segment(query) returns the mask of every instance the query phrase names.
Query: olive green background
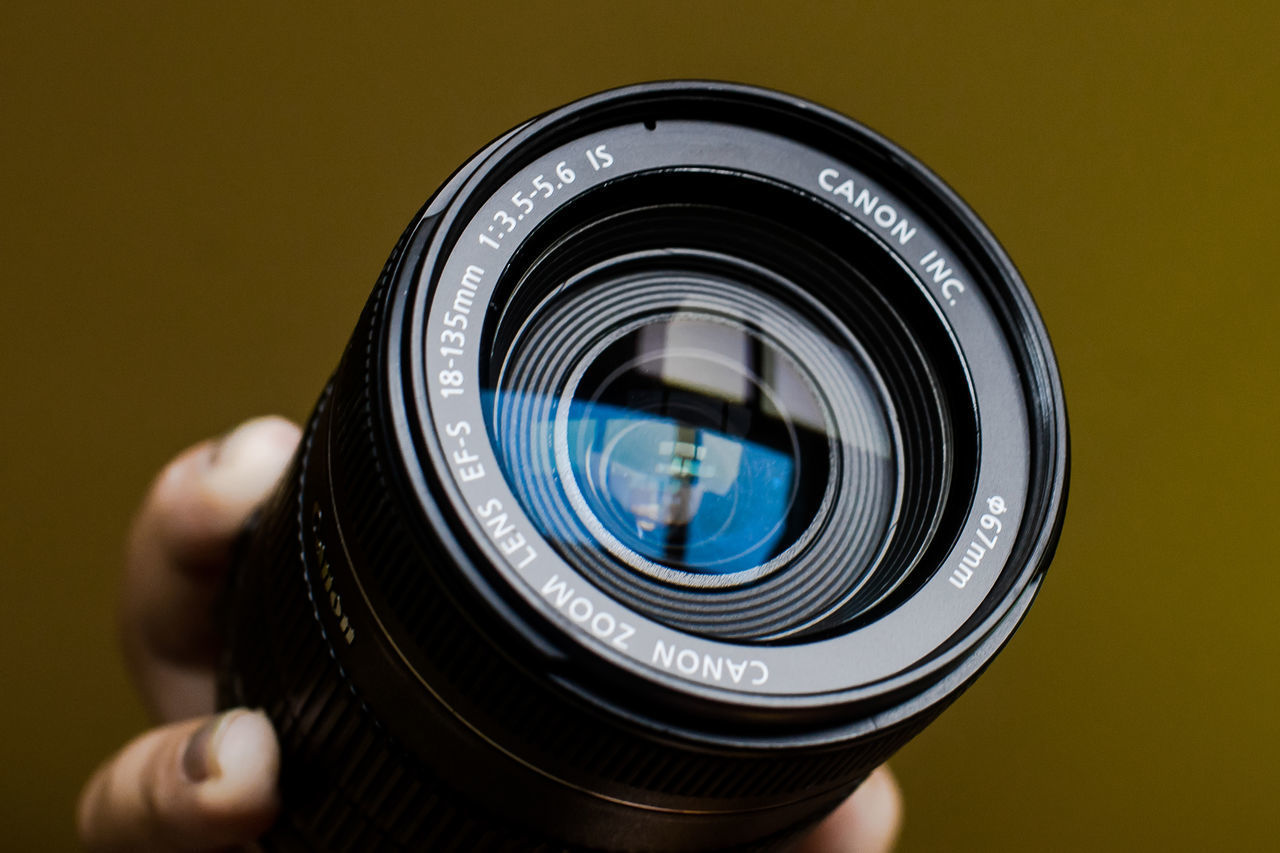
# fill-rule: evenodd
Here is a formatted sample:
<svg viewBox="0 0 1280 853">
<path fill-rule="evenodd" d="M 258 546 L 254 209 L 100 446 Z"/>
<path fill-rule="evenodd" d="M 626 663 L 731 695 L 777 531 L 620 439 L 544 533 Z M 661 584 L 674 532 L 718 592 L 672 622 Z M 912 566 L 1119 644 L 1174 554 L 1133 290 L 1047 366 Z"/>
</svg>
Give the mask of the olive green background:
<svg viewBox="0 0 1280 853">
<path fill-rule="evenodd" d="M 902 850 L 1275 850 L 1280 789 L 1276 521 L 1280 290 L 1280 13 L 1274 3 L 510 3 L 400 5 L 232 3 L 6 4 L 0 10 L 0 379 L 0 533 L 0 850 L 72 850 L 75 791 L 94 765 L 146 724 L 114 646 L 113 606 L 123 533 L 152 473 L 180 448 L 259 412 L 304 417 L 336 360 L 386 253 L 417 206 L 474 148 L 525 117 L 594 90 L 644 79 L 693 75 L 753 82 L 803 94 L 855 116 L 921 156 L 977 209 L 1022 268 L 1052 332 L 1067 386 L 1074 452 L 1070 507 L 1058 558 L 1026 623 L 980 683 L 894 761 L 908 800 Z"/>
</svg>

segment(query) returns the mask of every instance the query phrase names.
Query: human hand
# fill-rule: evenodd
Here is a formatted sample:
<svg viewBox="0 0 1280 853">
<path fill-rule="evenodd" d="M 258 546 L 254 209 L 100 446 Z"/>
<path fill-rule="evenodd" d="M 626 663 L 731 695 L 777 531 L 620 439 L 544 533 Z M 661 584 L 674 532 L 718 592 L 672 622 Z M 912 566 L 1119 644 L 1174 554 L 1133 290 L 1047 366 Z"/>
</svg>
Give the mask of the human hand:
<svg viewBox="0 0 1280 853">
<path fill-rule="evenodd" d="M 131 741 L 98 769 L 82 791 L 77 812 L 79 835 L 89 851 L 216 851 L 249 843 L 270 825 L 278 809 L 279 746 L 268 719 L 260 713 L 239 708 L 215 715 L 215 674 L 220 635 L 212 611 L 229 567 L 232 543 L 252 510 L 267 496 L 287 464 L 298 442 L 299 428 L 281 418 L 261 418 L 246 422 L 219 441 L 204 441 L 181 454 L 157 477 L 136 519 L 129 540 L 120 608 L 124 654 L 148 710 L 162 724 Z M 901 799 L 891 775 L 883 766 L 797 847 L 797 853 L 890 850 L 900 825 Z"/>
<path fill-rule="evenodd" d="M 162 724 L 132 741 L 98 769 L 82 791 L 77 812 L 79 836 L 91 851 L 220 850 L 251 840 L 271 824 L 277 809 L 276 780 L 280 753 L 272 728 L 264 715 L 241 709 L 215 716 L 215 672 L 220 640 L 212 611 L 229 566 L 232 541 L 255 506 L 265 497 L 286 466 L 300 436 L 296 426 L 278 417 L 249 421 L 219 441 L 205 441 L 179 455 L 159 474 L 136 518 L 128 542 L 120 606 L 121 634 L 126 660 L 149 713 Z"/>
</svg>

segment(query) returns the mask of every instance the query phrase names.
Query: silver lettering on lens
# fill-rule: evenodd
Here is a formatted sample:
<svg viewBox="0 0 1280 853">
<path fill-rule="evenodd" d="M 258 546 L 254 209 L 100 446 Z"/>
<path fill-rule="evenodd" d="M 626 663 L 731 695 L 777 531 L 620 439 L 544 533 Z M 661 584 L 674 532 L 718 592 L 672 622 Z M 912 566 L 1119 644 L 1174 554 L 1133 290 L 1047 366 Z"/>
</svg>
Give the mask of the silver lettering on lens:
<svg viewBox="0 0 1280 853">
<path fill-rule="evenodd" d="M 765 684 L 770 676 L 768 666 L 762 661 L 755 659 L 735 659 L 722 655 L 716 655 L 668 644 L 659 639 L 655 643 L 650 662 L 669 671 L 673 670 L 687 676 L 700 677 L 702 680 L 723 683 L 727 680 L 734 684 L 746 683 L 757 686 Z"/>
<path fill-rule="evenodd" d="M 963 589 L 979 567 L 988 550 L 994 550 L 999 540 L 999 534 L 1003 528 L 1003 524 L 997 516 L 1003 514 L 1008 508 L 1002 496 L 996 495 L 988 499 L 987 505 L 990 512 L 982 515 L 979 520 L 979 529 L 976 530 L 974 539 L 966 549 L 960 563 L 949 578 L 951 584 L 959 589 Z"/>
<path fill-rule="evenodd" d="M 471 432 L 471 427 L 468 421 L 462 420 L 444 427 L 445 434 L 456 442 L 457 447 L 450 453 L 456 474 L 462 482 L 469 482 L 485 477 L 486 470 L 481 461 L 482 457 L 467 448 L 466 441 Z"/>
<path fill-rule="evenodd" d="M 873 222 L 898 240 L 899 245 L 906 245 L 916 233 L 917 229 L 909 224 L 907 219 L 899 215 L 896 208 L 884 202 L 865 187 L 858 188 L 851 177 L 839 182 L 842 174 L 835 168 L 825 168 L 818 173 L 817 184 L 827 193 L 841 198 L 857 213 Z M 965 285 L 954 276 L 954 271 L 936 250 L 931 250 L 917 261 L 935 285 L 940 286 L 941 294 L 950 306 L 956 306 L 956 297 L 965 291 Z"/>
<path fill-rule="evenodd" d="M 594 636 L 623 651 L 630 649 L 627 640 L 636 632 L 634 627 L 618 619 L 610 612 L 599 609 L 593 601 L 569 585 L 554 573 L 541 588 L 541 594 L 559 610 L 567 615 L 574 623 Z"/>
<path fill-rule="evenodd" d="M 328 595 L 328 601 L 330 609 L 338 623 L 339 632 L 349 646 L 354 642 L 355 632 L 348 615 L 343 610 L 341 595 L 334 588 L 334 578 L 330 562 L 327 558 L 327 547 L 322 537 L 321 526 L 325 518 L 318 503 L 313 506 L 311 531 L 315 541 L 315 556 L 318 565 L 324 590 Z"/>
<path fill-rule="evenodd" d="M 484 271 L 481 267 L 470 265 L 465 271 L 461 280 L 460 285 L 456 291 L 452 309 L 457 313 L 469 315 L 473 302 L 474 296 Z"/>
<path fill-rule="evenodd" d="M 934 283 L 940 285 L 942 296 L 948 300 L 948 304 L 953 306 L 956 304 L 955 297 L 966 289 L 963 283 L 954 277 L 953 270 L 949 267 L 944 259 L 939 256 L 937 250 L 931 250 L 920 259 L 919 263 L 929 275 Z"/>
<path fill-rule="evenodd" d="M 492 497 L 482 505 L 475 507 L 475 512 L 488 534 L 511 565 L 518 569 L 524 569 L 536 559 L 537 553 L 524 534 L 520 532 L 503 509 L 502 501 Z"/>
<path fill-rule="evenodd" d="M 874 195 L 865 187 L 858 189 L 852 178 L 848 178 L 837 184 L 836 182 L 841 176 L 838 170 L 831 168 L 825 168 L 819 172 L 817 180 L 820 187 L 828 193 L 842 198 L 857 212 L 861 212 L 864 218 L 868 217 L 880 228 L 888 231 L 890 236 L 895 237 L 900 245 L 905 245 L 915 236 L 917 229 L 891 205 L 882 201 L 878 195 Z"/>
<path fill-rule="evenodd" d="M 465 376 L 462 370 L 455 366 L 455 359 L 460 358 L 465 354 L 464 347 L 466 342 L 465 333 L 477 291 L 482 281 L 485 269 L 473 264 L 466 267 L 460 278 L 450 310 L 444 311 L 441 322 L 444 327 L 441 331 L 441 357 L 447 359 L 445 368 L 437 372 L 437 379 L 441 396 L 445 398 L 459 396 L 464 393 Z"/>
</svg>

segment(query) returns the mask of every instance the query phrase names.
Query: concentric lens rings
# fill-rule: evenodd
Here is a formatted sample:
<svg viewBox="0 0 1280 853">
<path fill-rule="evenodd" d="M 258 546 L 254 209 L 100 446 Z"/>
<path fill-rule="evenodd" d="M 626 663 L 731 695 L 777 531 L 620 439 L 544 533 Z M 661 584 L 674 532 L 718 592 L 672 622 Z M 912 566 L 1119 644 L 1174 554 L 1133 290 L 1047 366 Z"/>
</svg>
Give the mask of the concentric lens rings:
<svg viewBox="0 0 1280 853">
<path fill-rule="evenodd" d="M 734 270 L 743 260 L 722 258 L 723 275 L 708 273 L 708 253 L 699 252 L 696 270 L 672 257 L 664 270 L 629 271 L 627 257 L 599 263 L 568 280 L 529 314 L 511 343 L 492 402 L 492 429 L 508 477 L 525 505 L 563 555 L 605 589 L 672 625 L 719 635 L 762 636 L 804 628 L 849 599 L 869 580 L 891 539 L 902 501 L 901 438 L 885 386 L 851 335 L 835 343 L 789 305 L 758 288 L 744 287 Z M 796 476 L 784 505 L 753 521 L 767 531 L 782 527 L 781 541 L 760 562 L 732 571 L 707 571 L 656 558 L 631 545 L 616 518 L 603 513 L 597 487 L 571 438 L 578 414 L 574 402 L 592 404 L 593 388 L 583 388 L 584 378 L 624 340 L 640 332 L 680 324 L 722 326 L 762 350 L 805 387 L 786 392 L 807 411 L 789 411 L 775 393 L 771 404 L 791 432 L 820 437 L 824 456 L 818 465 L 789 448 Z M 743 372 L 768 395 L 768 380 L 747 364 Z M 749 276 L 773 275 L 753 266 Z"/>
</svg>

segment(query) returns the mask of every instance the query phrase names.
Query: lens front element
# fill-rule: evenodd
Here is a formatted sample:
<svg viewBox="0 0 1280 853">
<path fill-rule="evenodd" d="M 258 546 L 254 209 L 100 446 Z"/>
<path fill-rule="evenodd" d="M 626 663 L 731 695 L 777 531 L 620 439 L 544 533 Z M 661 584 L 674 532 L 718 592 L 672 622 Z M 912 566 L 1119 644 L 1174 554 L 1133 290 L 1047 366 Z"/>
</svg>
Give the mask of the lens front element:
<svg viewBox="0 0 1280 853">
<path fill-rule="evenodd" d="M 794 559 L 840 509 L 840 525 L 869 557 L 883 536 L 895 506 L 894 440 L 884 402 L 872 376 L 781 303 L 729 281 L 669 271 L 614 277 L 594 286 L 586 281 L 602 274 L 599 266 L 533 315 L 515 342 L 495 398 L 496 443 L 505 449 L 504 466 L 551 539 L 574 549 L 602 548 L 612 559 L 656 579 L 698 587 L 721 586 L 757 579 Z M 838 509 L 836 496 L 852 487 L 854 499 Z M 826 390 L 821 390 L 814 369 L 826 377 Z"/>
<path fill-rule="evenodd" d="M 612 552 L 642 571 L 649 563 L 693 573 L 729 574 L 761 566 L 794 546 L 799 536 L 822 516 L 822 504 L 830 504 L 832 450 L 823 409 L 798 366 L 778 347 L 742 325 L 688 312 L 656 316 L 614 333 L 587 356 L 591 361 L 568 385 L 569 408 L 561 455 L 569 460 L 569 470 L 559 472 L 582 519 Z"/>
</svg>

